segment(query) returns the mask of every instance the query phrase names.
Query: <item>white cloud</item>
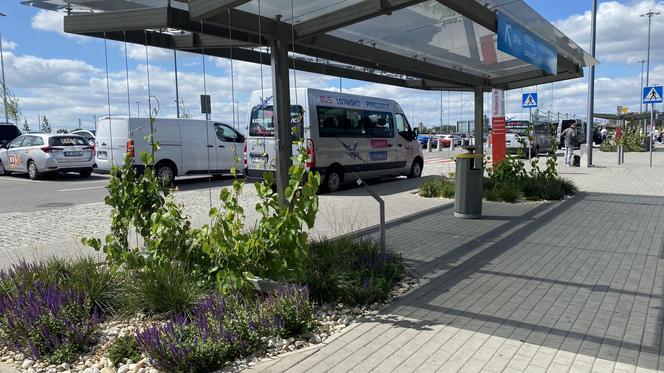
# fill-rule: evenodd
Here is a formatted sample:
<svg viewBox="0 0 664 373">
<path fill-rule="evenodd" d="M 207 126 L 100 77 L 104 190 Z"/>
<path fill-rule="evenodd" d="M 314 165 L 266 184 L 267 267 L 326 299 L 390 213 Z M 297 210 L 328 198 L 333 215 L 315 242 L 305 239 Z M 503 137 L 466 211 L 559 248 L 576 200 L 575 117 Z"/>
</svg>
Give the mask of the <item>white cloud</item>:
<svg viewBox="0 0 664 373">
<path fill-rule="evenodd" d="M 597 57 L 600 62 L 625 63 L 634 63 L 647 57 L 648 18 L 639 16 L 651 10 L 664 13 L 664 2 L 649 0 L 641 0 L 625 4 L 615 1 L 600 2 L 598 10 L 597 19 L 597 42 L 596 49 Z M 591 15 L 590 10 L 584 13 L 573 15 L 555 23 L 558 28 L 586 50 L 589 50 Z M 652 50 L 651 61 L 664 60 L 664 45 L 661 41 L 660 35 L 664 34 L 664 16 L 652 17 Z"/>
<path fill-rule="evenodd" d="M 15 50 L 18 45 L 17 43 L 4 39 L 1 40 L 2 44 L 3 50 Z"/>
<path fill-rule="evenodd" d="M 33 29 L 52 32 L 56 32 L 68 38 L 80 41 L 85 41 L 89 39 L 83 36 L 66 33 L 64 31 L 64 14 L 59 12 L 43 10 L 39 10 L 31 19 L 31 25 Z"/>
</svg>

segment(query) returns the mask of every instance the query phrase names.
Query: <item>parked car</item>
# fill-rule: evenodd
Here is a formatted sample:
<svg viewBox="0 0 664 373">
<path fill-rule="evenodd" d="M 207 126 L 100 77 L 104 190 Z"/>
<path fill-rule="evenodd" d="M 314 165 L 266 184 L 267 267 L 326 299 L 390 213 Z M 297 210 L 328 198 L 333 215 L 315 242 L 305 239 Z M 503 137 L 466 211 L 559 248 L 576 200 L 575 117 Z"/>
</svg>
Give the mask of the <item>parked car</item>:
<svg viewBox="0 0 664 373">
<path fill-rule="evenodd" d="M 418 139 L 417 140 L 423 148 L 426 148 L 428 144 L 428 142 L 431 137 L 430 135 L 424 134 L 419 134 L 416 139 Z"/>
<path fill-rule="evenodd" d="M 409 177 L 421 177 L 423 160 L 420 144 L 417 139 L 417 131 L 411 128 L 401 107 L 396 101 L 384 98 L 377 98 L 306 88 L 291 89 L 291 132 L 293 140 L 302 140 L 309 155 L 307 169 L 318 171 L 323 177 L 322 188 L 333 193 L 345 182 L 354 181 L 356 177 L 375 178 L 405 175 Z M 254 91 L 251 96 L 249 118 L 250 127 L 245 154 L 245 176 L 261 178 L 267 172 L 274 172 L 276 164 L 272 91 Z"/>
<path fill-rule="evenodd" d="M 77 135 L 47 134 L 26 134 L 18 137 L 0 148 L 0 175 L 7 175 L 11 173 L 27 173 L 31 179 L 40 179 L 45 173 L 76 172 L 85 178 L 90 176 L 93 168 L 94 160 L 94 155 L 91 145 L 82 137 Z"/>
<path fill-rule="evenodd" d="M 93 130 L 86 130 L 78 129 L 80 130 L 75 130 L 70 133 L 73 134 L 78 135 L 86 139 L 93 147 L 95 144 L 95 131 Z"/>
<path fill-rule="evenodd" d="M 142 152 L 150 153 L 152 149 L 146 138 L 153 127 L 154 131 L 154 142 L 159 144 L 159 148 L 155 153 L 154 165 L 157 176 L 170 184 L 178 176 L 220 174 L 229 173 L 234 166 L 241 170 L 241 165 L 235 162 L 241 155 L 244 136 L 228 125 L 220 122 L 188 119 L 156 119 L 151 127 L 149 118 L 103 117 L 98 120 L 96 136 L 96 172 L 109 173 L 114 166 L 122 167 L 126 154 L 134 158 L 134 165 L 139 169 L 146 167 L 139 158 Z"/>
<path fill-rule="evenodd" d="M 22 134 L 18 127 L 13 124 L 9 123 L 0 123 L 0 146 L 5 145 L 16 138 Z"/>
<path fill-rule="evenodd" d="M 438 138 L 441 143 L 442 143 L 443 147 L 449 148 L 451 145 L 455 140 L 454 136 L 452 135 L 446 134 L 444 135 L 439 135 Z"/>
</svg>

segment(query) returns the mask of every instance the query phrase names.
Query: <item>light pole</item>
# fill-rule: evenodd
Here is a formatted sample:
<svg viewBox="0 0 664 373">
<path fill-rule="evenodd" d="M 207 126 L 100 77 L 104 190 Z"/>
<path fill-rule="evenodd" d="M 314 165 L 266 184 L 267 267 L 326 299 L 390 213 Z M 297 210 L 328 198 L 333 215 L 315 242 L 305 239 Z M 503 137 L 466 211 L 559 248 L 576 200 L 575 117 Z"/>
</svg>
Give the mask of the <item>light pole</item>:
<svg viewBox="0 0 664 373">
<path fill-rule="evenodd" d="M 140 115 L 140 101 L 138 101 L 136 102 L 137 106 L 137 113 L 139 114 L 137 114 L 140 118 L 141 113 Z"/>
<path fill-rule="evenodd" d="M 2 74 L 2 82 L 3 98 L 5 117 L 5 122 L 9 123 L 8 112 L 7 91 L 6 80 L 5 82 L 4 62 L 2 42 L 2 37 L 0 32 L 0 63 Z M 6 17 L 6 14 L 0 12 L 0 17 Z"/>
<path fill-rule="evenodd" d="M 595 66 L 594 64 L 588 69 L 590 70 L 589 75 L 588 106 L 586 134 L 587 158 L 587 167 L 591 167 L 593 164 L 592 154 L 593 148 L 593 129 L 594 121 L 593 117 L 594 105 L 595 71 Z M 593 58 L 595 58 L 596 30 L 597 0 L 592 0 L 591 37 L 591 54 Z"/>
<path fill-rule="evenodd" d="M 660 15 L 660 12 L 654 12 L 650 9 L 649 12 L 641 15 L 641 17 L 648 17 L 648 40 L 647 44 L 646 77 L 646 86 L 650 85 L 649 84 L 649 71 L 650 63 L 651 41 L 651 31 L 652 17 L 656 15 Z M 647 145 L 647 149 L 651 149 L 651 141 L 647 133 L 645 126 L 644 127 L 644 136 L 648 137 L 645 142 Z M 651 103 L 651 128 L 654 124 L 653 114 L 654 110 L 653 106 Z M 647 104 L 646 109 L 647 111 Z M 640 100 L 643 101 L 643 99 Z"/>
</svg>

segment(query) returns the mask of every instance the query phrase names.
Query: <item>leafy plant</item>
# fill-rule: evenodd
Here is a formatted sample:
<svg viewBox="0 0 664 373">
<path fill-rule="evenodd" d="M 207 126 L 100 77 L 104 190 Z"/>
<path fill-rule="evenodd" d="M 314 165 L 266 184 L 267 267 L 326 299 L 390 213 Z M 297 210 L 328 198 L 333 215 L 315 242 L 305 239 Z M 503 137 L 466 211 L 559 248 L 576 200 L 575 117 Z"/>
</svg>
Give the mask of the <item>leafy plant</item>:
<svg viewBox="0 0 664 373">
<path fill-rule="evenodd" d="M 419 194 L 420 196 L 430 198 L 442 197 L 446 198 L 450 198 L 454 197 L 455 193 L 455 185 L 453 181 L 443 178 L 431 178 L 422 183 L 420 187 Z"/>
<path fill-rule="evenodd" d="M 492 201 L 506 202 L 513 203 L 518 201 L 522 197 L 522 192 L 518 189 L 518 185 L 499 185 L 485 190 L 485 196 L 487 200 Z"/>
<path fill-rule="evenodd" d="M 133 361 L 139 361 L 141 358 L 141 354 L 138 348 L 138 344 L 134 335 L 126 335 L 117 338 L 111 345 L 108 349 L 106 354 L 113 364 L 117 364 L 125 361 L 130 358 Z"/>
<path fill-rule="evenodd" d="M 311 243 L 309 261 L 307 267 L 306 281 L 312 298 L 321 302 L 341 302 L 352 305 L 359 304 L 367 304 L 386 300 L 392 286 L 402 278 L 404 270 L 400 260 L 390 252 L 382 257 L 379 243 L 372 239 L 364 239 L 356 240 L 346 237 L 342 237 L 332 240 L 322 239 Z"/>
<path fill-rule="evenodd" d="M 293 285 L 278 288 L 274 294 L 268 295 L 267 300 L 268 307 L 276 317 L 281 320 L 280 325 L 282 329 L 279 333 L 282 337 L 286 338 L 302 334 L 310 330 L 313 324 L 313 316 L 314 312 L 313 307 L 309 300 L 309 293 L 307 287 L 300 287 Z"/>
<path fill-rule="evenodd" d="M 188 269 L 179 265 L 167 266 L 158 266 L 154 265 L 135 272 L 128 286 L 124 290 L 124 300 L 127 312 L 142 312 L 153 315 L 166 315 L 189 314 L 191 310 L 199 301 L 208 289 L 198 276 L 192 276 Z"/>
</svg>

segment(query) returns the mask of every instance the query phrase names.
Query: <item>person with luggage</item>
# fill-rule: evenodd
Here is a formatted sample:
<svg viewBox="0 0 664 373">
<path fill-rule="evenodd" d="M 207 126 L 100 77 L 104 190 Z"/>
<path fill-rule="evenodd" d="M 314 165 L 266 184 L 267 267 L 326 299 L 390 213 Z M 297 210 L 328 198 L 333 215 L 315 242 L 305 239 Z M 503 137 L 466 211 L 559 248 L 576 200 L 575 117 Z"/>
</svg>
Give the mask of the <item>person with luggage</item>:
<svg viewBox="0 0 664 373">
<path fill-rule="evenodd" d="M 565 151 L 564 166 L 569 168 L 572 164 L 574 153 L 574 140 L 576 136 L 576 123 L 572 123 L 571 126 L 566 129 L 561 133 L 561 137 L 563 138 L 565 147 Z"/>
</svg>

